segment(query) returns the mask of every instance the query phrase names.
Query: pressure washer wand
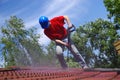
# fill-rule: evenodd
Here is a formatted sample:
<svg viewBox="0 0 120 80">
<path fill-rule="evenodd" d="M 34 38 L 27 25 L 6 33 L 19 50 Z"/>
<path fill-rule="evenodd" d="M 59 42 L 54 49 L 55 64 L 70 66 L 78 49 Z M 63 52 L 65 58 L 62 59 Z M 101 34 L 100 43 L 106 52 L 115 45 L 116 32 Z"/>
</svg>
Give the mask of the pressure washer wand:
<svg viewBox="0 0 120 80">
<path fill-rule="evenodd" d="M 72 32 L 76 31 L 76 27 L 72 24 L 72 27 L 67 29 L 68 35 L 68 43 L 70 46 L 68 47 L 67 58 L 67 63 L 69 61 L 69 57 L 70 51 L 69 50 L 71 49 L 71 39 L 70 35 L 71 37 L 71 32 Z"/>
</svg>

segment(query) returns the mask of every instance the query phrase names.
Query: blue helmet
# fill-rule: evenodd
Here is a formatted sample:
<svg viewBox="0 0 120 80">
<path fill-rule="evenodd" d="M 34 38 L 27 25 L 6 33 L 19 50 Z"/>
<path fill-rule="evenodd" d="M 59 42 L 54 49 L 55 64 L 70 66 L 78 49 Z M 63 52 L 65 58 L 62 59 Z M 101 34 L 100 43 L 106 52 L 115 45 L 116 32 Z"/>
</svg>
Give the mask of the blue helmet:
<svg viewBox="0 0 120 80">
<path fill-rule="evenodd" d="M 42 16 L 39 18 L 39 22 L 42 28 L 45 29 L 43 28 L 48 28 L 49 26 L 49 21 L 47 17 L 46 16 Z"/>
</svg>

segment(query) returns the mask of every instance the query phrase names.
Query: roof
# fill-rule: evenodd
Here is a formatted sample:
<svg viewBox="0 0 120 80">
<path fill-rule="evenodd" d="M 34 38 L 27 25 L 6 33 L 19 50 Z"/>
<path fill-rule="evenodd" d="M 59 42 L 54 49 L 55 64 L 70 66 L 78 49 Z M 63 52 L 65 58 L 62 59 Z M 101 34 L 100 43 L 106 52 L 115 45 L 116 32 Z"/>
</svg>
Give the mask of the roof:
<svg viewBox="0 0 120 80">
<path fill-rule="evenodd" d="M 4 69 L 6 68 L 1 68 L 0 71 L 0 80 L 120 80 L 120 69 L 110 69 L 98 68 L 88 69 L 74 68 L 70 68 L 66 70 L 65 70 L 58 68 L 52 68 L 44 67 L 40 68 L 28 67 L 23 67 L 25 68 L 19 67 L 11 67 L 13 68 Z"/>
</svg>

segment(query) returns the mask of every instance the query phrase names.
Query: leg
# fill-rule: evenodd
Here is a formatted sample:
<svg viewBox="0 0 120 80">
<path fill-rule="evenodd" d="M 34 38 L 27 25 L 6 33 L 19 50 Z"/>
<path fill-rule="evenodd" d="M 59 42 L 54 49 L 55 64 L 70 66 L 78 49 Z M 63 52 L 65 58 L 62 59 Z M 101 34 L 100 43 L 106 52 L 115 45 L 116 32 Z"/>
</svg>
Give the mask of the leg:
<svg viewBox="0 0 120 80">
<path fill-rule="evenodd" d="M 57 44 L 56 45 L 56 54 L 59 61 L 62 67 L 63 69 L 64 67 L 64 69 L 68 67 L 65 61 L 63 54 L 63 45 Z"/>
<path fill-rule="evenodd" d="M 87 66 L 85 60 L 84 59 L 79 52 L 73 43 L 72 42 L 70 50 L 78 63 L 79 63 L 82 68 L 85 66 Z"/>
</svg>

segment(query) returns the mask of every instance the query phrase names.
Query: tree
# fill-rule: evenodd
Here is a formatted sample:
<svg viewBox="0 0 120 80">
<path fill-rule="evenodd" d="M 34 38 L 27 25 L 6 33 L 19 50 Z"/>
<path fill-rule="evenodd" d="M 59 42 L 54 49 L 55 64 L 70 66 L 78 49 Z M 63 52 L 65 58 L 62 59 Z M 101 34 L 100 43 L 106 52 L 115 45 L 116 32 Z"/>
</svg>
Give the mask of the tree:
<svg viewBox="0 0 120 80">
<path fill-rule="evenodd" d="M 119 37 L 118 33 L 116 32 L 116 28 L 114 26 L 111 22 L 100 19 L 98 19 L 94 22 L 89 22 L 89 23 L 79 27 L 76 32 L 73 36 L 73 40 L 78 49 L 85 58 L 85 62 L 86 61 L 88 65 L 96 67 L 119 67 L 120 62 L 119 64 L 118 58 L 113 45 L 114 41 L 118 39 Z"/>
<path fill-rule="evenodd" d="M 25 65 L 23 66 L 28 65 L 26 66 L 31 65 L 36 65 L 34 64 L 35 60 L 40 58 L 41 54 L 43 54 L 43 52 L 42 48 L 38 43 L 38 38 L 39 38 L 37 34 L 35 33 L 35 29 L 25 30 L 24 28 L 24 24 L 23 20 L 18 18 L 15 16 L 11 16 L 9 20 L 8 19 L 3 27 L 2 25 L 1 33 L 2 31 L 1 45 L 3 45 L 1 49 L 2 54 L 4 58 L 5 64 L 5 66 L 18 65 L 18 66 L 21 65 L 19 66 Z M 38 63 L 36 63 L 37 64 L 39 64 L 40 61 L 38 59 Z M 33 55 L 34 53 L 35 57 L 33 58 L 32 54 Z M 35 55 L 36 54 L 38 55 Z"/>
<path fill-rule="evenodd" d="M 104 4 L 106 8 L 109 13 L 108 12 L 108 17 L 111 21 L 111 24 L 112 22 L 117 31 L 119 36 L 120 36 L 119 32 L 120 30 L 120 0 L 104 0 Z M 118 56 L 118 62 L 120 62 L 120 57 L 118 54 L 117 58 Z"/>
<path fill-rule="evenodd" d="M 113 19 L 113 23 L 114 22 L 116 26 L 114 26 L 118 29 L 120 29 L 120 0 L 104 0 L 104 4 L 108 12 L 109 12 L 108 17 L 110 19 L 114 18 Z"/>
</svg>

